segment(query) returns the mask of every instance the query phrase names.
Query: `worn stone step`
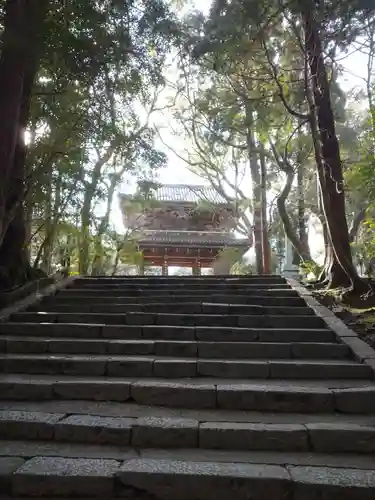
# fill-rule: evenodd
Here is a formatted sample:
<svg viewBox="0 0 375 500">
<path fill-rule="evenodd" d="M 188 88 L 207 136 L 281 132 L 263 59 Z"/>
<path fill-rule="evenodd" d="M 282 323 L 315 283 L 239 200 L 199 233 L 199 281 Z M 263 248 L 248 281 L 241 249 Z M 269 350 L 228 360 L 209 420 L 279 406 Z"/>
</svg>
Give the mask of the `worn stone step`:
<svg viewBox="0 0 375 500">
<path fill-rule="evenodd" d="M 20 322 L 63 323 L 87 323 L 103 325 L 154 325 L 177 326 L 216 326 L 260 328 L 303 328 L 307 326 L 310 328 L 324 328 L 326 324 L 323 318 L 311 315 L 294 315 L 290 316 L 276 315 L 263 316 L 259 315 L 196 314 L 142 313 L 144 312 L 124 313 L 51 313 L 50 312 L 25 312 L 17 313 L 11 316 L 12 321 Z"/>
<path fill-rule="evenodd" d="M 258 283 L 240 282 L 204 282 L 206 281 L 192 283 L 186 282 L 176 282 L 168 283 L 158 282 L 152 283 L 148 282 L 140 283 L 136 281 L 117 284 L 108 284 L 100 282 L 96 284 L 83 284 L 80 280 L 70 286 L 72 289 L 79 287 L 80 289 L 107 290 L 126 290 L 130 291 L 134 289 L 160 290 L 174 289 L 175 290 L 184 289 L 203 292 L 208 289 L 213 289 L 218 291 L 223 290 L 251 290 L 274 289 L 290 289 L 290 285 L 285 282 L 262 282 Z"/>
<path fill-rule="evenodd" d="M 138 287 L 123 289 L 112 290 L 95 288 L 80 288 L 78 287 L 62 289 L 56 294 L 57 297 L 70 295 L 75 296 L 118 297 L 131 294 L 134 296 L 143 296 L 152 295 L 150 296 L 169 295 L 175 297 L 183 295 L 201 294 L 207 296 L 221 291 L 216 287 L 207 287 L 198 290 L 185 287 L 177 290 L 172 287 L 150 289 L 146 287 L 142 289 Z M 290 288 L 285 288 L 269 289 L 271 288 L 261 289 L 238 288 L 236 289 L 224 288 L 221 292 L 227 295 L 246 295 L 249 297 L 253 296 L 274 297 L 299 297 L 298 292 Z"/>
<path fill-rule="evenodd" d="M 331 413 L 335 411 L 342 413 L 357 414 L 375 414 L 375 385 L 365 381 L 311 380 L 294 381 L 288 380 L 256 380 L 252 381 L 240 379 L 192 379 L 188 380 L 176 379 L 167 380 L 157 379 L 148 379 L 136 381 L 132 378 L 76 377 L 47 375 L 42 376 L 25 374 L 0 374 L 0 400 L 35 401 L 69 399 L 101 401 L 133 401 L 139 404 L 195 409 L 216 408 L 231 410 L 245 410 L 296 413 Z"/>
<path fill-rule="evenodd" d="M 161 304 L 170 302 L 174 303 L 193 302 L 203 302 L 207 301 L 207 295 L 184 295 L 182 294 L 174 296 L 170 295 L 159 294 L 154 296 L 152 295 L 140 296 L 128 295 L 116 297 L 101 296 L 83 295 L 79 297 L 79 303 L 83 304 L 87 302 L 94 304 L 115 304 L 113 305 L 132 304 L 157 303 Z M 262 305 L 270 307 L 276 306 L 297 307 L 305 306 L 306 302 L 302 298 L 293 296 L 285 297 L 256 296 L 240 295 L 234 294 L 230 295 L 222 294 L 210 294 L 209 298 L 210 302 L 217 303 L 233 304 L 256 305 Z M 43 300 L 42 304 L 67 304 L 76 303 L 77 299 L 76 295 L 62 294 L 47 297 Z"/>
<path fill-rule="evenodd" d="M 112 339 L 95 339 L 59 338 L 49 337 L 45 338 L 35 337 L 3 336 L 0 340 L 0 351 L 8 353 L 34 353 L 106 354 L 145 355 L 172 356 L 237 359 L 265 358 L 269 359 L 273 358 L 332 359 L 339 359 L 348 358 L 351 353 L 348 345 L 335 343 L 312 343 L 308 342 L 294 343 L 280 342 L 276 343 L 254 342 L 222 342 L 184 341 L 141 339 L 132 340 Z"/>
<path fill-rule="evenodd" d="M 340 428 L 349 424 L 355 427 L 373 427 L 375 423 L 375 415 L 347 414 L 334 412 L 330 413 L 286 413 L 249 411 L 243 410 L 205 409 L 193 409 L 142 405 L 132 402 L 125 402 L 70 400 L 28 401 L 0 400 L 0 411 L 14 411 L 26 413 L 48 413 L 68 415 L 93 415 L 105 417 L 117 417 L 134 419 L 146 417 L 179 419 L 183 418 L 197 421 L 202 423 L 211 421 L 218 422 L 269 424 L 292 424 L 297 423 L 302 425 L 317 424 L 336 425 Z"/>
<path fill-rule="evenodd" d="M 162 461 L 142 458 L 125 462 L 119 469 L 118 476 L 122 483 L 147 492 L 165 500 L 171 500 L 177 497 L 182 500 L 205 500 L 212 498 L 219 500 L 226 500 L 230 494 L 239 500 L 248 500 L 250 491 L 252 500 L 262 500 L 266 498 L 302 500 L 311 500 L 321 498 L 328 498 L 332 500 L 369 500 L 375 496 L 375 477 L 370 471 L 364 470 L 334 469 L 326 467 L 287 467 L 259 464 L 243 464 L 208 462 L 197 462 L 179 461 L 166 458 Z"/>
<path fill-rule="evenodd" d="M 199 302 L 182 302 L 150 303 L 136 304 L 132 303 L 128 304 L 94 304 L 77 302 L 69 304 L 61 304 L 57 301 L 53 303 L 48 303 L 42 302 L 30 307 L 29 311 L 46 312 L 53 312 L 112 313 L 142 312 L 169 313 L 172 309 L 175 314 L 214 314 L 237 315 L 241 314 L 262 315 L 283 315 L 290 316 L 294 315 L 313 316 L 315 312 L 309 307 L 268 306 L 260 305 L 251 305 L 239 304 Z"/>
<path fill-rule="evenodd" d="M 88 498 L 136 498 L 140 500 L 207 500 L 211 499 L 226 500 L 230 494 L 239 500 L 264 500 L 265 496 L 276 499 L 313 500 L 326 498 L 332 500 L 372 500 L 375 493 L 375 476 L 365 459 L 353 455 L 345 458 L 320 455 L 317 461 L 327 460 L 339 463 L 339 467 L 300 465 L 309 460 L 306 453 L 289 453 L 292 463 L 300 459 L 299 465 L 278 462 L 282 453 L 270 452 L 237 452 L 227 453 L 225 459 L 219 451 L 193 450 L 190 458 L 180 458 L 180 453 L 173 450 L 161 450 L 163 459 L 154 451 L 141 450 L 141 456 L 131 457 L 131 452 L 127 451 L 116 459 L 88 458 L 42 455 L 23 458 L 5 457 L 1 459 L 2 479 L 2 493 L 10 495 L 12 499 L 23 498 L 69 499 Z M 101 446 L 102 453 L 117 455 L 113 448 Z M 76 449 L 89 452 L 96 447 L 82 445 Z M 363 468 L 346 467 L 340 463 L 363 464 Z M 233 454 L 237 461 L 230 460 Z M 44 448 L 41 442 L 39 449 Z"/>
<path fill-rule="evenodd" d="M 267 275 L 261 276 L 257 275 L 241 276 L 228 275 L 204 276 L 185 276 L 171 275 L 169 276 L 128 276 L 110 277 L 106 276 L 88 277 L 81 277 L 74 283 L 87 284 L 115 284 L 130 283 L 164 283 L 173 285 L 177 283 L 216 283 L 223 283 L 227 284 L 234 283 L 248 283 L 252 284 L 273 282 L 280 283 L 287 283 L 284 277 L 277 275 Z"/>
<path fill-rule="evenodd" d="M 141 339 L 193 341 L 195 340 L 210 342 L 222 341 L 241 342 L 250 342 L 254 341 L 267 342 L 313 342 L 322 343 L 327 342 L 331 343 L 337 341 L 335 333 L 329 329 L 305 328 L 262 328 L 228 327 L 209 327 L 154 325 L 108 325 L 76 323 L 0 322 L 0 335 L 8 335 L 40 337 L 61 337 L 93 339 L 97 338 L 126 339 L 130 340 Z"/>
<path fill-rule="evenodd" d="M 4 466 L 0 470 L 5 471 L 11 469 L 11 462 L 13 462 L 13 471 L 29 458 L 42 456 L 49 457 L 98 459 L 105 460 L 110 459 L 124 461 L 137 458 L 154 459 L 160 461 L 171 459 L 181 461 L 187 460 L 198 463 L 209 461 L 220 463 L 229 462 L 235 464 L 247 463 L 254 464 L 293 465 L 315 467 L 323 466 L 344 469 L 354 468 L 373 471 L 374 467 L 374 461 L 372 455 L 347 453 L 339 454 L 293 452 L 225 450 L 224 452 L 220 450 L 192 449 L 193 448 L 167 449 L 143 448 L 136 450 L 130 447 L 76 443 L 67 443 L 52 441 L 30 440 L 1 440 L 0 445 L 0 465 Z"/>
<path fill-rule="evenodd" d="M 369 468 L 354 468 L 281 464 L 277 465 L 271 463 L 276 453 L 251 454 L 255 458 L 258 454 L 260 462 L 235 462 L 223 459 L 218 452 L 209 454 L 213 461 L 202 460 L 208 453 L 204 451 L 195 451 L 192 460 L 184 459 L 176 459 L 173 451 L 164 450 L 163 459 L 153 458 L 153 453 L 141 453 L 141 457 L 130 458 L 129 454 L 117 459 L 73 458 L 57 456 L 36 456 L 29 458 L 16 460 L 12 457 L 4 457 L 1 462 L 4 472 L 2 490 L 13 498 L 51 498 L 55 496 L 59 498 L 75 498 L 79 497 L 102 498 L 124 497 L 145 500 L 176 500 L 208 500 L 214 498 L 218 500 L 226 500 L 230 494 L 239 500 L 262 500 L 266 497 L 277 499 L 310 500 L 325 498 L 332 500 L 373 500 L 375 493 L 375 476 Z M 296 453 L 293 461 L 304 458 L 304 454 Z M 349 459 L 348 462 L 361 463 L 358 459 Z"/>
<path fill-rule="evenodd" d="M 34 305 L 29 308 L 30 311 L 49 312 L 80 312 L 85 313 L 89 312 L 106 313 L 145 312 L 167 313 L 173 310 L 175 314 L 212 314 L 241 315 L 245 314 L 256 315 L 314 315 L 314 311 L 309 306 L 297 306 L 275 305 L 277 306 L 246 304 L 237 304 L 213 302 L 208 302 L 206 297 L 205 301 L 200 302 L 196 300 L 191 302 L 182 301 L 159 303 L 154 302 L 132 303 L 83 303 L 75 301 L 66 302 L 58 300 L 43 301 Z"/>
<path fill-rule="evenodd" d="M 159 416 L 144 416 L 135 418 L 82 414 L 74 414 L 35 412 L 16 410 L 0 410 L 0 439 L 9 439 L 52 440 L 65 442 L 128 446 L 139 448 L 197 448 L 222 450 L 277 451 L 300 451 L 326 453 L 342 453 L 375 454 L 375 426 L 338 423 L 319 422 L 303 424 L 296 421 L 288 423 L 242 422 L 227 422 L 211 420 L 201 421 L 196 419 Z"/>
<path fill-rule="evenodd" d="M 153 377 L 170 378 L 199 377 L 248 378 L 329 379 L 343 379 L 372 378 L 372 371 L 370 366 L 346 360 L 271 360 L 258 359 L 254 360 L 190 358 L 170 358 L 152 355 L 136 356 L 102 355 L 83 355 L 63 354 L 59 355 L 45 354 L 16 354 L 11 353 L 0 355 L 0 371 L 7 373 L 56 374 L 120 377 Z"/>
</svg>

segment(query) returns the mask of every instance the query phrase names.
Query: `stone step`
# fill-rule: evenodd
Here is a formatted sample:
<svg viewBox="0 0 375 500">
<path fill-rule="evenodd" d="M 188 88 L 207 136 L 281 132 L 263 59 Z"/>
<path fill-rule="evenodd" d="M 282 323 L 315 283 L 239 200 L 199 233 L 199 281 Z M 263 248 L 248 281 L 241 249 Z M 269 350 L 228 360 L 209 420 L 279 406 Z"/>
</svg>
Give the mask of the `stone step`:
<svg viewBox="0 0 375 500">
<path fill-rule="evenodd" d="M 291 424 L 298 423 L 302 425 L 317 424 L 326 424 L 330 426 L 336 423 L 339 427 L 350 424 L 354 426 L 371 427 L 375 426 L 375 415 L 348 414 L 335 412 L 329 413 L 282 413 L 239 410 L 209 409 L 193 409 L 142 405 L 132 402 L 121 402 L 70 400 L 24 401 L 0 400 L 0 411 L 16 411 L 26 413 L 61 413 L 65 415 L 92 415 L 104 417 L 117 417 L 134 419 L 146 417 L 196 420 L 203 423 L 208 421 L 232 423 L 279 424 Z M 346 384 L 340 380 L 341 385 Z"/>
<path fill-rule="evenodd" d="M 225 459 L 219 451 L 194 450 L 190 455 L 191 459 L 182 456 L 179 451 L 163 450 L 159 453 L 142 449 L 139 456 L 132 457 L 130 450 L 118 459 L 83 458 L 43 455 L 21 458 L 5 457 L 1 459 L 3 481 L 2 490 L 13 498 L 54 498 L 114 498 L 122 497 L 143 500 L 227 500 L 229 494 L 238 500 L 263 500 L 267 498 L 277 499 L 310 500 L 324 499 L 335 500 L 373 500 L 375 493 L 375 476 L 365 459 L 355 456 L 330 458 L 330 462 L 340 463 L 339 467 L 302 465 L 309 460 L 306 453 L 295 453 L 289 458 L 293 462 L 300 460 L 297 465 L 287 463 L 275 464 L 282 454 L 273 452 L 242 452 L 242 461 L 230 460 L 232 454 L 241 459 L 240 452 L 227 453 Z M 345 463 L 354 464 L 364 464 L 364 468 L 344 467 Z M 320 460 L 327 459 L 327 455 L 320 455 Z M 85 446 L 88 451 L 94 447 Z"/>
<path fill-rule="evenodd" d="M 101 401 L 131 401 L 139 404 L 181 408 L 202 409 L 250 410 L 257 411 L 296 413 L 331 413 L 335 411 L 342 413 L 357 414 L 375 414 L 375 385 L 370 382 L 359 381 L 323 380 L 301 380 L 294 382 L 290 380 L 273 380 L 267 379 L 250 381 L 241 379 L 172 379 L 168 380 L 156 379 L 134 380 L 134 378 L 114 378 L 69 376 L 14 374 L 0 374 L 0 400 L 36 401 L 70 399 Z"/>
<path fill-rule="evenodd" d="M 29 311 L 46 312 L 75 312 L 88 313 L 92 312 L 99 313 L 126 313 L 131 312 L 164 313 L 168 313 L 173 310 L 174 314 L 214 314 L 237 315 L 245 314 L 256 315 L 276 316 L 281 315 L 290 316 L 294 315 L 307 316 L 314 316 L 314 311 L 309 307 L 266 306 L 260 305 L 232 304 L 227 303 L 191 302 L 168 302 L 164 303 L 122 304 L 94 304 L 77 302 L 68 304 L 62 304 L 56 301 L 54 303 L 42 302 L 30 307 Z"/>
<path fill-rule="evenodd" d="M 51 440 L 62 442 L 126 446 L 138 448 L 196 448 L 222 450 L 271 451 L 302 452 L 375 454 L 375 425 L 358 425 L 351 423 L 332 423 L 320 422 L 301 424 L 292 416 L 290 423 L 244 422 L 227 422 L 211 420 L 203 421 L 187 418 L 145 416 L 136 418 L 103 416 L 99 415 L 35 412 L 16 410 L 0 410 L 0 439 L 23 440 Z"/>
<path fill-rule="evenodd" d="M 81 323 L 105 325 L 154 325 L 177 326 L 216 326 L 262 328 L 303 328 L 307 325 L 311 328 L 324 328 L 326 324 L 323 318 L 311 315 L 271 315 L 266 316 L 258 315 L 195 314 L 142 313 L 144 312 L 124 313 L 74 313 L 22 312 L 11 316 L 12 321 L 28 323 L 30 322 L 51 323 Z"/>
<path fill-rule="evenodd" d="M 261 282 L 257 283 L 241 282 L 204 282 L 206 281 L 192 283 L 188 282 L 157 282 L 153 283 L 147 282 L 141 283 L 137 281 L 124 282 L 116 284 L 114 283 L 103 283 L 99 280 L 96 284 L 84 283 L 80 280 L 71 284 L 71 288 L 89 289 L 112 290 L 120 290 L 145 289 L 152 290 L 175 289 L 173 290 L 185 289 L 204 292 L 207 289 L 214 289 L 218 291 L 223 290 L 251 290 L 274 289 L 289 289 L 291 288 L 289 284 L 285 282 Z"/>
<path fill-rule="evenodd" d="M 166 457 L 162 460 L 147 458 L 139 458 L 127 461 L 120 466 L 117 476 L 123 484 L 149 493 L 165 500 L 179 499 L 184 500 L 205 500 L 215 498 L 215 500 L 226 500 L 230 494 L 237 500 L 264 500 L 265 498 L 303 500 L 314 500 L 320 498 L 326 498 L 332 500 L 371 500 L 375 494 L 375 477 L 371 471 L 358 469 L 354 470 L 328 467 L 280 466 L 260 464 L 221 462 L 207 462 L 180 460 Z M 42 473 L 35 464 L 36 472 Z"/>
<path fill-rule="evenodd" d="M 166 283 L 172 285 L 179 282 L 184 283 L 223 283 L 227 284 L 234 283 L 265 283 L 269 282 L 286 283 L 286 279 L 279 275 L 266 275 L 262 276 L 256 275 L 241 276 L 227 275 L 205 276 L 185 276 L 172 275 L 168 276 L 120 276 L 116 277 L 100 276 L 90 277 L 92 276 L 81 277 L 76 281 L 83 284 L 92 284 L 101 283 L 106 284 L 127 283 L 131 282 L 140 283 Z"/>
<path fill-rule="evenodd" d="M 173 297 L 177 297 L 189 295 L 201 295 L 210 296 L 213 294 L 238 295 L 247 295 L 249 298 L 253 296 L 290 298 L 291 297 L 300 298 L 297 291 L 290 288 L 264 289 L 241 289 L 243 288 L 233 289 L 227 288 L 220 290 L 214 287 L 207 287 L 198 290 L 185 287 L 177 290 L 172 287 L 150 289 L 146 287 L 142 289 L 138 287 L 123 289 L 111 290 L 99 288 L 79 288 L 77 282 L 77 287 L 73 288 L 68 288 L 59 290 L 55 297 L 72 296 L 115 297 L 119 297 L 131 294 L 135 297 L 139 297 L 169 295 Z"/>
<path fill-rule="evenodd" d="M 41 337 L 63 337 L 89 339 L 101 338 L 131 340 L 138 339 L 168 340 L 181 341 L 198 341 L 215 342 L 219 341 L 242 342 L 251 342 L 255 341 L 266 342 L 313 342 L 322 343 L 327 342 L 331 343 L 336 341 L 336 337 L 333 331 L 323 328 L 319 329 L 267 328 L 211 327 L 178 326 L 158 325 L 104 325 L 77 323 L 0 322 L 0 335 L 7 335 Z"/>
<path fill-rule="evenodd" d="M 9 373 L 104 376 L 113 377 L 130 377 L 145 378 L 149 377 L 176 378 L 204 377 L 272 379 L 284 378 L 291 379 L 346 379 L 371 378 L 373 373 L 370 366 L 347 360 L 320 359 L 316 360 L 272 360 L 261 359 L 251 360 L 239 359 L 173 358 L 152 355 L 148 356 L 91 355 L 55 354 L 10 354 L 0 354 L 0 372 Z"/>
<path fill-rule="evenodd" d="M 168 303 L 203 302 L 207 302 L 207 295 L 181 295 L 176 296 L 159 294 L 154 296 L 152 295 L 140 296 L 128 295 L 115 297 L 84 295 L 78 297 L 74 294 L 62 294 L 60 293 L 54 296 L 50 296 L 43 299 L 43 304 L 67 304 L 76 303 L 78 299 L 82 305 L 86 302 L 93 304 L 111 304 L 115 305 L 129 304 L 160 303 L 158 304 Z M 292 296 L 286 297 L 255 296 L 241 295 L 210 294 L 209 299 L 211 303 L 237 304 L 252 305 L 262 305 L 270 307 L 276 306 L 295 307 L 306 306 L 306 302 L 301 298 Z"/>
<path fill-rule="evenodd" d="M 142 339 L 131 340 L 113 339 L 83 339 L 71 338 L 37 337 L 1 336 L 0 341 L 0 351 L 8 353 L 19 353 L 29 354 L 33 353 L 68 354 L 96 354 L 145 355 L 172 356 L 236 359 L 252 359 L 261 358 L 265 359 L 284 358 L 311 359 L 342 359 L 350 357 L 351 353 L 349 347 L 343 344 L 310 342 L 295 343 L 281 342 L 276 343 L 270 342 L 220 342 L 182 341 Z"/>
</svg>

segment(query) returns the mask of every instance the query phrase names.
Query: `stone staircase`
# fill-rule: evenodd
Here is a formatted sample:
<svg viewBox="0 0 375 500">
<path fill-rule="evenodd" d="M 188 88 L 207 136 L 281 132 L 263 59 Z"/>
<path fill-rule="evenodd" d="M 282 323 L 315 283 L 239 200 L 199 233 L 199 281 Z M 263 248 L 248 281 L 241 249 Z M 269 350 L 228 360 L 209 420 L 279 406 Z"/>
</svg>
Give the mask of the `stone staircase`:
<svg viewBox="0 0 375 500">
<path fill-rule="evenodd" d="M 227 500 L 231 494 L 239 500 L 375 500 L 375 386 L 371 367 L 357 359 L 354 354 L 282 277 L 239 277 L 78 278 L 69 287 L 0 323 L 0 494 L 4 498 L 81 498 L 86 497 L 175 500 Z"/>
</svg>

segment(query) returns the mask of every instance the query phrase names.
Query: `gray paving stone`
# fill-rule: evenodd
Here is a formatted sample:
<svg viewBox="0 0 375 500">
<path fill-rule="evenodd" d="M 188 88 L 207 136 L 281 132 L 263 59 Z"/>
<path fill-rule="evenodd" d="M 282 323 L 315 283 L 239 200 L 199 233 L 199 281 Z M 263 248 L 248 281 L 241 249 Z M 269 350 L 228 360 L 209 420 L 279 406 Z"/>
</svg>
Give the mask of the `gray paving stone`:
<svg viewBox="0 0 375 500">
<path fill-rule="evenodd" d="M 24 459 L 17 457 L 0 457 L 0 494 L 8 493 L 11 489 L 11 482 L 12 474 L 23 465 Z"/>
<path fill-rule="evenodd" d="M 293 487 L 295 500 L 372 500 L 375 496 L 375 475 L 373 471 L 352 469 L 321 467 L 288 467 L 294 483 Z"/>
<path fill-rule="evenodd" d="M 33 401 L 47 400 L 52 398 L 53 392 L 51 383 L 35 382 L 30 383 L 26 381 L 16 381 L 18 382 L 4 380 L 0 380 L 0 399 L 26 400 Z"/>
<path fill-rule="evenodd" d="M 151 313 L 144 313 L 140 312 L 142 313 L 127 313 L 126 316 L 126 323 L 130 325 L 151 325 L 155 324 L 156 320 L 156 315 Z"/>
<path fill-rule="evenodd" d="M 63 362 L 52 358 L 47 355 L 43 357 L 36 358 L 30 355 L 13 354 L 5 355 L 4 356 L 0 355 L 0 371 L 7 373 L 16 373 L 39 374 L 47 374 L 54 375 L 63 373 Z"/>
<path fill-rule="evenodd" d="M 58 423 L 55 427 L 55 439 L 59 441 L 80 442 L 126 446 L 130 443 L 131 432 L 135 419 L 128 418 L 108 417 L 88 415 L 72 415 Z"/>
<path fill-rule="evenodd" d="M 4 342 L 5 348 L 7 353 L 18 353 L 22 354 L 39 353 L 47 353 L 49 350 L 49 341 L 47 340 L 30 337 L 14 337 L 12 338 L 7 338 Z"/>
<path fill-rule="evenodd" d="M 207 422 L 200 424 L 199 432 L 199 443 L 200 447 L 210 449 L 254 450 L 287 451 L 308 451 L 308 435 L 306 429 L 303 425 L 295 424 L 277 424 L 222 422 Z"/>
<path fill-rule="evenodd" d="M 142 336 L 142 327 L 139 325 L 105 325 L 102 329 L 102 335 L 104 338 L 119 339 L 125 339 L 123 340 L 129 339 L 131 340 L 136 339 L 140 339 Z"/>
<path fill-rule="evenodd" d="M 0 366 L 3 366 L 5 371 L 9 373 L 49 374 L 53 375 L 57 374 L 78 375 L 104 375 L 106 370 L 106 361 L 92 356 L 66 355 L 54 355 L 50 354 L 44 355 L 33 355 L 9 354 L 3 358 L 0 354 Z"/>
<path fill-rule="evenodd" d="M 130 397 L 130 392 L 131 382 L 127 381 L 123 381 L 119 382 L 105 379 L 96 381 L 90 380 L 78 380 L 60 381 L 56 381 L 53 385 L 53 393 L 55 397 L 66 399 L 91 400 L 98 401 L 127 401 Z"/>
<path fill-rule="evenodd" d="M 214 315 L 192 314 L 187 315 L 179 314 L 156 314 L 156 324 L 160 325 L 193 326 L 236 326 L 237 322 L 236 317 L 225 315 Z"/>
<path fill-rule="evenodd" d="M 269 363 L 266 361 L 251 360 L 253 361 L 231 360 L 198 360 L 197 366 L 198 374 L 204 376 L 228 378 L 269 378 Z"/>
<path fill-rule="evenodd" d="M 4 440 L 0 442 L 0 456 L 7 457 L 22 457 L 27 458 L 41 456 L 68 458 L 110 459 L 122 461 L 138 457 L 137 452 L 132 448 L 125 446 L 116 446 L 75 443 L 68 443 L 53 441 L 28 441 L 18 440 L 10 441 Z"/>
<path fill-rule="evenodd" d="M 263 385 L 256 385 L 246 384 L 240 385 L 218 384 L 217 389 L 217 395 L 218 405 L 220 408 L 265 411 L 296 412 L 306 413 L 315 412 L 332 412 L 334 408 L 333 401 L 333 394 L 331 390 L 323 388 L 295 387 L 286 387 Z"/>
<path fill-rule="evenodd" d="M 132 436 L 131 445 L 137 447 L 150 448 L 154 447 L 167 448 L 175 447 L 180 448 L 194 448 L 198 447 L 198 421 L 190 419 L 180 418 L 141 417 L 137 419 L 132 431 Z"/>
<path fill-rule="evenodd" d="M 105 325 L 124 325 L 126 321 L 126 314 L 115 314 L 93 313 L 58 313 L 56 319 L 57 323 L 87 323 Z"/>
<path fill-rule="evenodd" d="M 155 354 L 159 356 L 169 356 L 182 357 L 197 356 L 198 347 L 196 341 L 184 341 L 177 340 L 173 341 L 155 341 Z"/>
<path fill-rule="evenodd" d="M 155 342 L 151 340 L 111 340 L 107 345 L 107 352 L 111 354 L 132 355 L 148 355 L 155 354 Z"/>
<path fill-rule="evenodd" d="M 101 325 L 85 324 L 62 324 L 54 323 L 50 324 L 34 323 L 26 323 L 9 322 L 5 323 L 0 323 L 0 333 L 10 335 L 22 335 L 37 337 L 35 336 L 60 337 L 89 338 L 98 338 L 101 334 Z"/>
<path fill-rule="evenodd" d="M 60 420 L 64 418 L 65 414 L 61 413 L 49 413 L 5 410 L 0 411 L 0 437 L 7 439 L 52 439 L 54 432 L 54 425 Z"/>
<path fill-rule="evenodd" d="M 194 359 L 179 358 L 181 359 L 155 359 L 153 366 L 153 373 L 156 377 L 169 378 L 176 378 L 193 377 L 197 376 L 197 361 Z"/>
<path fill-rule="evenodd" d="M 308 428 L 310 442 L 313 450 L 317 452 L 338 453 L 343 453 L 347 452 L 354 453 L 371 453 L 375 454 L 375 426 L 369 426 L 340 423 L 310 423 L 305 426 Z"/>
<path fill-rule="evenodd" d="M 306 343 L 295 343 L 291 345 L 292 356 L 296 358 L 315 359 L 341 359 L 349 357 L 350 353 L 349 347 L 343 344 L 333 343 L 321 343 L 317 342 L 313 343 L 312 342 Z"/>
<path fill-rule="evenodd" d="M 242 359 L 254 359 L 259 358 L 263 359 L 274 358 L 287 358 L 291 357 L 291 345 L 287 343 L 271 343 L 249 342 L 228 342 L 201 342 L 198 346 L 198 353 L 199 357 L 210 358 L 218 358 L 229 359 L 233 358 Z"/>
<path fill-rule="evenodd" d="M 287 499 L 290 492 L 290 479 L 286 470 L 278 466 L 269 466 L 250 464 L 212 463 L 204 462 L 200 463 L 162 460 L 143 459 L 126 461 L 121 467 L 118 476 L 123 484 L 143 489 L 165 500 L 173 500 L 177 498 L 183 500 L 208 500 L 206 499 L 228 500 L 228 492 L 238 500 L 264 500 L 264 498 Z"/>
<path fill-rule="evenodd" d="M 116 472 L 119 470 L 119 462 L 112 460 L 88 459 L 76 459 L 52 457 L 35 457 L 24 464 L 14 473 L 12 481 L 12 488 L 13 494 L 26 496 L 71 495 L 93 496 L 98 497 L 105 495 L 112 494 L 114 490 L 114 481 Z"/>
<path fill-rule="evenodd" d="M 163 340 L 182 341 L 195 341 L 195 331 L 194 327 L 174 326 L 162 325 L 145 325 L 143 328 L 143 337 L 147 339 Z"/>
<path fill-rule="evenodd" d="M 107 372 L 108 376 L 123 377 L 152 377 L 153 373 L 153 365 L 154 361 L 153 357 L 148 358 L 146 357 L 127 357 L 113 357 L 108 360 L 107 368 Z"/>
<path fill-rule="evenodd" d="M 29 322 L 34 323 L 53 323 L 57 321 L 57 315 L 53 313 L 35 312 L 19 312 L 11 316 L 11 320 L 16 322 L 27 323 Z"/>
<path fill-rule="evenodd" d="M 243 342 L 249 342 L 256 341 L 258 337 L 258 330 L 254 329 L 240 328 L 216 327 L 210 326 L 205 327 L 196 327 L 196 336 L 197 340 L 201 341 L 210 342 L 220 341 Z"/>
<path fill-rule="evenodd" d="M 325 329 L 310 328 L 308 324 L 306 324 L 301 328 L 264 328 L 259 330 L 259 341 L 264 342 L 333 342 L 336 338 L 334 334 L 331 330 Z"/>
<path fill-rule="evenodd" d="M 284 315 L 262 316 L 242 315 L 238 317 L 238 326 L 242 327 L 275 328 L 323 328 L 326 326 L 323 319 L 316 316 L 282 316 Z"/>
<path fill-rule="evenodd" d="M 131 391 L 131 396 L 137 403 L 151 405 L 171 406 L 189 408 L 216 408 L 216 389 L 214 384 L 203 384 L 197 385 L 186 383 L 180 383 L 160 381 L 161 382 L 151 381 L 140 381 L 132 384 Z"/>
<path fill-rule="evenodd" d="M 368 387 L 364 388 L 359 388 L 337 389 L 333 390 L 335 403 L 335 407 L 338 411 L 346 413 L 375 413 L 375 387 Z"/>
<path fill-rule="evenodd" d="M 362 361 L 366 359 L 375 359 L 375 350 L 368 344 L 362 340 L 357 337 L 347 337 L 345 336 L 340 338 L 348 348 L 350 348 L 358 360 Z"/>
<path fill-rule="evenodd" d="M 188 302 L 183 303 L 179 302 L 170 302 L 168 303 L 158 303 L 144 304 L 144 308 L 145 312 L 164 313 L 170 313 L 172 310 L 174 314 L 198 314 L 202 313 L 202 305 L 198 303 Z"/>
<path fill-rule="evenodd" d="M 318 360 L 314 361 L 300 360 L 290 360 L 286 361 L 282 360 L 269 360 L 271 378 L 279 378 L 292 379 L 296 378 L 303 379 L 346 379 L 371 378 L 371 369 L 367 366 L 357 363 L 353 363 L 349 361 L 335 362 L 328 360 Z"/>
<path fill-rule="evenodd" d="M 374 458 L 370 455 L 346 454 L 332 454 L 304 452 L 247 451 L 241 450 L 229 450 L 187 449 L 154 449 L 139 449 L 140 458 L 158 460 L 173 460 L 194 462 L 239 463 L 254 464 L 277 465 L 315 466 L 319 467 L 350 468 L 374 471 Z"/>
<path fill-rule="evenodd" d="M 67 340 L 63 339 L 51 339 L 48 343 L 48 350 L 50 353 L 59 354 L 105 354 L 107 351 L 107 346 L 106 342 L 100 339 L 92 339 L 88 340 L 84 339 L 71 339 Z"/>
</svg>

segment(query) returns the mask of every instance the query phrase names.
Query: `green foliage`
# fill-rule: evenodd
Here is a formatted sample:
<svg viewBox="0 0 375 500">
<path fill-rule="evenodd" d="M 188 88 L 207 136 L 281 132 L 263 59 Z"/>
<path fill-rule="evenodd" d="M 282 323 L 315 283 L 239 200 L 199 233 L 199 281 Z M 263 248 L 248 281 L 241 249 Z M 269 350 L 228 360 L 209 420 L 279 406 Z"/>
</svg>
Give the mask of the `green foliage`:
<svg viewBox="0 0 375 500">
<path fill-rule="evenodd" d="M 27 163 L 28 179 L 28 213 L 31 229 L 30 253 L 35 266 L 41 266 L 50 273 L 58 266 L 63 255 L 68 256 L 72 266 L 79 266 L 83 273 L 108 266 L 117 250 L 117 239 L 111 237 L 110 219 L 113 200 L 119 186 L 126 180 L 134 178 L 152 178 L 166 164 L 166 155 L 154 147 L 155 131 L 150 124 L 150 117 L 155 110 L 159 95 L 164 87 L 164 67 L 166 58 L 173 45 L 179 41 L 179 28 L 175 17 L 164 0 L 142 0 L 136 4 L 119 2 L 89 2 L 77 0 L 68 3 L 52 0 L 44 27 L 44 46 L 31 109 Z"/>
<path fill-rule="evenodd" d="M 314 281 L 318 279 L 322 272 L 323 268 L 323 267 L 318 265 L 316 262 L 312 261 L 306 261 L 302 263 L 301 263 L 299 267 L 299 272 L 302 277 L 307 281 Z"/>
<path fill-rule="evenodd" d="M 243 260 L 239 261 L 238 261 L 233 264 L 230 270 L 230 274 L 237 275 L 250 275 L 255 274 L 255 270 L 253 265 L 247 263 Z"/>
</svg>

